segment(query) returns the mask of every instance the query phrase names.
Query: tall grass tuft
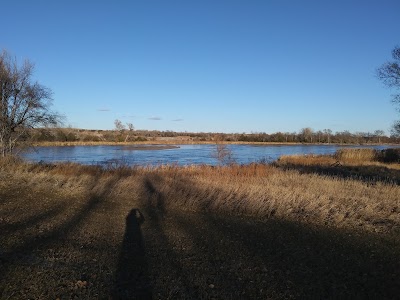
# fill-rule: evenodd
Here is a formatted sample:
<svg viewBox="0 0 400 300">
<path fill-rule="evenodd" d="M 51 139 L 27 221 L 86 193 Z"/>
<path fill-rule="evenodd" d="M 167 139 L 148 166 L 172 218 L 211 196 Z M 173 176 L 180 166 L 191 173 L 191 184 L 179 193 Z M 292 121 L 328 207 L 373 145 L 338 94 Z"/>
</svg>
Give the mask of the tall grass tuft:
<svg viewBox="0 0 400 300">
<path fill-rule="evenodd" d="M 336 159 L 343 162 L 353 163 L 368 162 L 375 161 L 376 159 L 376 151 L 373 149 L 341 149 L 337 151 L 336 150 L 335 157 Z"/>
<path fill-rule="evenodd" d="M 400 148 L 391 148 L 382 150 L 366 149 L 341 149 L 336 152 L 334 157 L 338 160 L 343 162 L 352 163 L 372 162 L 374 161 L 386 163 L 400 163 Z"/>
<path fill-rule="evenodd" d="M 316 165 L 329 165 L 334 164 L 337 160 L 334 156 L 330 155 L 282 155 L 277 162 L 278 165 L 293 164 L 299 165 L 300 164 L 305 166 Z"/>
</svg>

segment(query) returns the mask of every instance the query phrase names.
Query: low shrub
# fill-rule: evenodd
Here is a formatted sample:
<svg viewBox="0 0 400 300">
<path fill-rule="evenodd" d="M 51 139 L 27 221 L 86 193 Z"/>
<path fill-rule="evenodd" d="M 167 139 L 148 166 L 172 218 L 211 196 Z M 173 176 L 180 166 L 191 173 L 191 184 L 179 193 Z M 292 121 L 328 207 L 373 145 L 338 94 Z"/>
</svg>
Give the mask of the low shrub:
<svg viewBox="0 0 400 300">
<path fill-rule="evenodd" d="M 400 163 L 400 148 L 388 148 L 390 149 L 380 150 L 382 151 L 377 151 L 377 160 L 381 162 L 388 163 Z"/>
</svg>

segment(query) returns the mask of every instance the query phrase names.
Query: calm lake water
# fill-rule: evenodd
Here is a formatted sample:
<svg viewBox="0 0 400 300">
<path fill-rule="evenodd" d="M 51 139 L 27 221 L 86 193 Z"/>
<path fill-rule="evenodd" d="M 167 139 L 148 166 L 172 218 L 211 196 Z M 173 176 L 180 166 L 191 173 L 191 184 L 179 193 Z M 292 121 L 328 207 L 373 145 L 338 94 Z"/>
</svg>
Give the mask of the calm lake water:
<svg viewBox="0 0 400 300">
<path fill-rule="evenodd" d="M 111 163 L 120 162 L 131 165 L 149 165 L 172 164 L 184 165 L 199 164 L 204 164 L 215 165 L 219 162 L 213 157 L 216 147 L 215 145 L 178 145 L 178 148 L 171 149 L 149 150 L 138 150 L 131 147 L 133 146 L 85 146 L 51 147 L 38 147 L 31 151 L 22 155 L 26 160 L 36 162 L 73 162 L 85 164 L 95 164 L 106 165 Z M 347 146 L 325 145 L 285 145 L 281 146 L 237 145 L 226 145 L 232 151 L 233 157 L 237 163 L 246 164 L 262 160 L 271 161 L 278 159 L 281 155 L 308 154 L 332 154 L 337 150 L 341 148 L 364 148 L 385 149 L 391 147 L 386 145 L 376 146 Z"/>
</svg>

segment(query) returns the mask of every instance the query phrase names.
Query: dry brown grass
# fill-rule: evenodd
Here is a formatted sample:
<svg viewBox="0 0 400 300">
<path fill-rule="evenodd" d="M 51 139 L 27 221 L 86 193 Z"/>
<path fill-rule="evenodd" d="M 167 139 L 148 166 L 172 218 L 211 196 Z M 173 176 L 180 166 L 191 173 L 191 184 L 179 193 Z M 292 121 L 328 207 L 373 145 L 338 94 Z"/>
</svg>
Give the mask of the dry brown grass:
<svg viewBox="0 0 400 300">
<path fill-rule="evenodd" d="M 366 148 L 362 149 L 340 149 L 333 155 L 294 155 L 282 156 L 278 159 L 280 164 L 316 165 L 320 165 L 322 166 L 338 164 L 347 165 L 381 165 L 390 168 L 398 169 L 400 165 L 399 160 L 400 152 L 400 148 L 396 148 L 383 150 L 377 150 Z"/>
<path fill-rule="evenodd" d="M 312 165 L 319 165 L 323 166 L 335 164 L 337 161 L 334 156 L 326 155 L 284 155 L 279 158 L 278 163 L 281 164 L 291 164 Z"/>
<path fill-rule="evenodd" d="M 151 293 L 153 298 L 172 299 L 249 298 L 253 299 L 320 298 L 392 298 L 398 295 L 400 205 L 399 200 L 400 186 L 379 181 L 370 182 L 283 169 L 266 164 L 238 165 L 226 167 L 192 166 L 185 167 L 169 166 L 131 168 L 124 166 L 114 166 L 108 169 L 74 164 L 30 164 L 14 159 L 0 160 L 0 298 L 21 299 L 34 298 L 59 299 L 91 299 L 95 298 L 132 299 L 148 299 Z M 132 209 L 142 211 L 146 220 L 142 225 L 129 219 Z"/>
<path fill-rule="evenodd" d="M 313 155 L 297 156 L 282 156 L 274 165 L 284 170 L 296 170 L 303 174 L 316 174 L 330 177 L 336 179 L 349 179 L 358 181 L 362 181 L 368 184 L 373 184 L 378 182 L 395 185 L 400 185 L 400 163 L 395 163 L 398 159 L 399 149 L 389 149 L 381 151 L 376 151 L 374 156 L 370 149 L 361 149 L 366 151 L 358 151 L 358 149 L 347 149 L 347 151 L 340 150 L 335 155 L 317 156 Z M 388 161 L 391 163 L 385 163 L 382 161 Z"/>
<path fill-rule="evenodd" d="M 309 166 L 332 166 L 336 165 L 347 166 L 380 166 L 392 169 L 400 169 L 400 164 L 397 157 L 400 153 L 400 149 L 388 149 L 379 151 L 372 149 L 340 149 L 333 155 L 284 155 L 279 158 L 278 163 L 279 165 L 290 164 Z"/>
<path fill-rule="evenodd" d="M 159 201 L 158 196 L 162 198 L 163 206 L 193 211 L 214 211 L 222 214 L 245 215 L 260 217 L 271 217 L 338 226 L 364 227 L 369 230 L 390 230 L 400 225 L 400 187 L 392 182 L 382 182 L 378 180 L 373 183 L 355 179 L 344 179 L 339 176 L 320 175 L 292 170 L 285 170 L 266 164 L 237 165 L 225 167 L 197 166 L 181 167 L 177 166 L 143 167 L 131 168 L 124 166 L 111 169 L 103 169 L 99 167 L 74 164 L 32 164 L 3 161 L 0 165 L 3 175 L 19 182 L 22 180 L 27 185 L 39 187 L 44 191 L 48 188 L 63 193 L 80 195 L 97 194 L 101 192 L 114 197 L 115 201 L 125 201 L 141 194 L 156 191 L 152 197 L 154 201 Z M 333 157 L 283 157 L 286 164 L 296 162 L 307 166 L 329 164 L 336 161 Z"/>
<path fill-rule="evenodd" d="M 342 149 L 338 150 L 334 156 L 336 159 L 343 162 L 352 163 L 370 162 L 376 160 L 377 153 L 374 149 L 370 149 L 366 148 L 368 149 Z"/>
</svg>

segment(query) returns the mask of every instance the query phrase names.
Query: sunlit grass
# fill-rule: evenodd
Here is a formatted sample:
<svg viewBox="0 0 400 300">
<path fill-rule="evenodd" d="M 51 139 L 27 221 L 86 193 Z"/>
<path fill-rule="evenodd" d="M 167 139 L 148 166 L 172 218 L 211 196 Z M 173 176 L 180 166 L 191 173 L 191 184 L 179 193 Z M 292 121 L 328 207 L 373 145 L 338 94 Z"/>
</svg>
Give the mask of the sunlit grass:
<svg viewBox="0 0 400 300">
<path fill-rule="evenodd" d="M 365 289 L 364 296 L 388 295 L 388 299 L 398 294 L 398 263 L 400 225 L 399 172 L 391 165 L 375 162 L 350 166 L 332 157 L 284 157 L 286 163 L 219 166 L 195 165 L 182 167 L 174 165 L 131 167 L 119 163 L 105 167 L 63 163 L 57 164 L 29 163 L 13 158 L 0 160 L 0 211 L 1 253 L 0 292 L 3 297 L 14 299 L 38 298 L 83 299 L 106 298 L 132 276 L 128 289 L 135 296 L 138 288 L 148 287 L 153 294 L 162 297 L 179 293 L 190 299 L 209 298 L 211 291 L 216 298 L 239 299 L 246 293 L 251 299 L 281 299 L 293 295 L 297 298 L 324 298 L 327 294 L 319 288 L 329 289 L 334 281 L 349 288 L 332 290 L 332 298 L 357 298 L 360 288 Z M 145 220 L 143 224 L 128 221 L 131 210 L 142 212 Z M 360 282 L 360 274 L 371 274 L 368 278 L 378 286 Z M 247 280 L 232 292 L 239 277 Z M 122 290 L 114 299 L 126 299 L 126 291 Z M 185 282 L 197 288 L 185 291 Z M 348 167 L 356 176 L 347 177 Z M 375 177 L 365 177 L 368 172 L 373 173 Z"/>
<path fill-rule="evenodd" d="M 389 229 L 400 224 L 399 210 L 400 204 L 400 186 L 387 182 L 377 181 L 371 184 L 362 180 L 341 178 L 340 176 L 320 175 L 316 173 L 306 173 L 295 170 L 285 170 L 276 165 L 260 164 L 222 166 L 189 166 L 183 167 L 172 165 L 139 167 L 117 166 L 107 169 L 96 166 L 88 166 L 76 164 L 31 164 L 16 160 L 2 160 L 0 166 L 2 174 L 8 178 L 7 186 L 12 189 L 14 184 L 31 186 L 45 194 L 47 190 L 76 196 L 101 194 L 113 197 L 113 202 L 126 201 L 148 192 L 150 184 L 157 193 L 156 197 L 161 197 L 165 207 L 194 211 L 210 211 L 233 215 L 246 215 L 258 217 L 272 217 L 340 226 L 364 226 L 368 228 L 375 228 L 375 224 L 384 224 Z M 280 164 L 305 165 L 328 165 L 336 163 L 336 158 L 332 156 L 282 157 Z M 398 165 L 390 165 L 392 169 Z"/>
</svg>

